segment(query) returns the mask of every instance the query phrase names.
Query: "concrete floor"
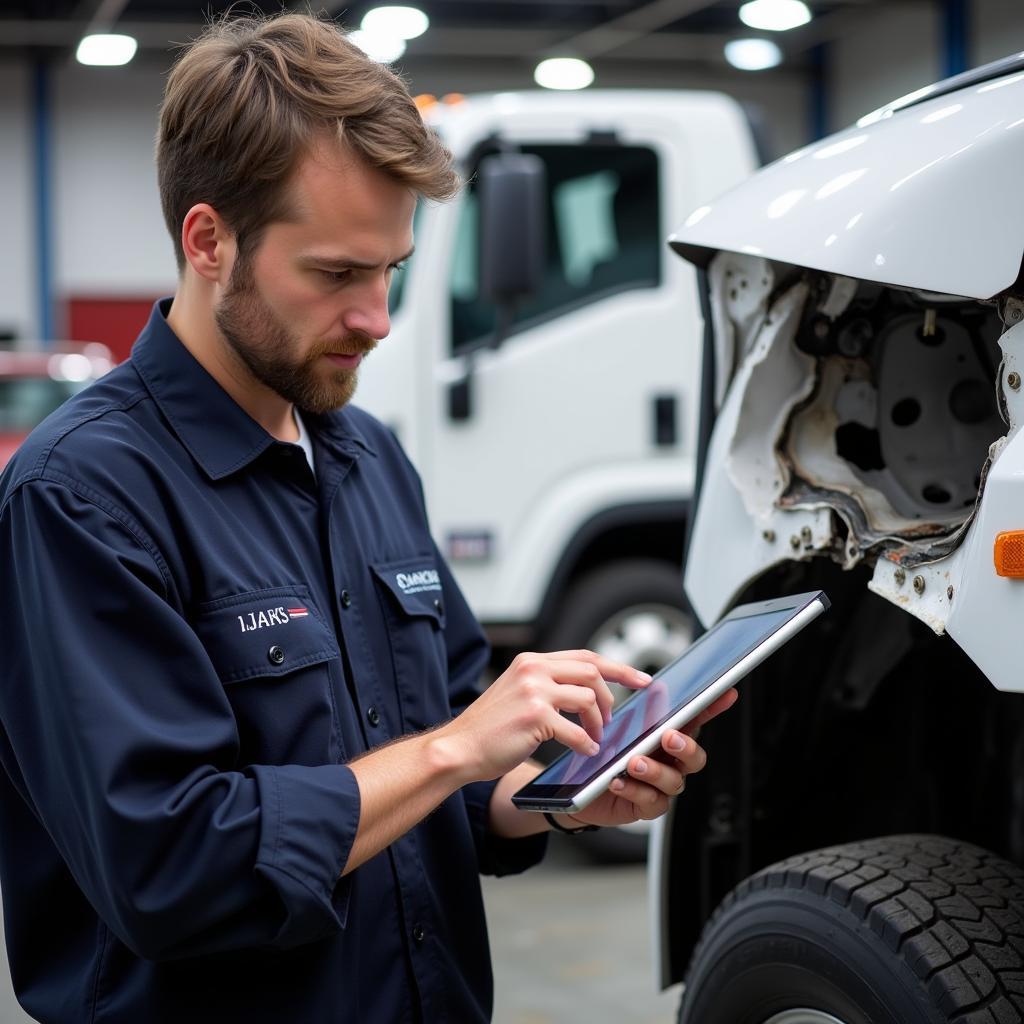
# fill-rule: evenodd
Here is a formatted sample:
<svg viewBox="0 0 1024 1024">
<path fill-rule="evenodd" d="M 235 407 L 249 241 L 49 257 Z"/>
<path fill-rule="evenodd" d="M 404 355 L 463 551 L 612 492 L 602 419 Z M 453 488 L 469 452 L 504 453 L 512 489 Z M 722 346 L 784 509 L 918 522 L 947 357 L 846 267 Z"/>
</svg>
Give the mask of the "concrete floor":
<svg viewBox="0 0 1024 1024">
<path fill-rule="evenodd" d="M 598 866 L 572 847 L 571 837 L 553 837 L 546 862 L 521 876 L 483 880 L 496 986 L 494 1024 L 565 1024 L 584 1019 L 590 1024 L 670 1024 L 675 1021 L 680 997 L 680 985 L 660 994 L 655 985 L 644 865 Z"/>
<path fill-rule="evenodd" d="M 656 992 L 648 923 L 645 866 L 598 866 L 579 852 L 570 837 L 553 837 L 546 862 L 522 876 L 483 880 L 495 973 L 496 997 L 494 1024 L 567 1024 L 583 1019 L 590 1024 L 672 1024 L 679 1001 L 679 985 L 665 993 Z M 13 996 L 5 958 L 0 955 L 0 1024 L 30 1024 L 31 1019 L 20 1010 Z M 2 952 L 2 921 L 0 917 L 0 948 Z"/>
<path fill-rule="evenodd" d="M 3 925 L 2 914 L 0 914 L 0 1024 L 32 1024 L 33 1019 L 24 1013 L 15 999 L 6 958 L 6 951 L 3 941 Z"/>
</svg>

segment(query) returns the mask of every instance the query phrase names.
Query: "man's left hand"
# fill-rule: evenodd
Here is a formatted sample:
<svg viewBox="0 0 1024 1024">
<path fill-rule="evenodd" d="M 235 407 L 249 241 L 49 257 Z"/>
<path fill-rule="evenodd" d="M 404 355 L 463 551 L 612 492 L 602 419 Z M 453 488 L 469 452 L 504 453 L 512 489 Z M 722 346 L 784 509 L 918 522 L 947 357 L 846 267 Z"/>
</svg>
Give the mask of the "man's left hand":
<svg viewBox="0 0 1024 1024">
<path fill-rule="evenodd" d="M 737 698 L 737 690 L 731 689 L 713 703 L 680 731 L 670 730 L 663 734 L 659 751 L 655 754 L 635 756 L 627 765 L 627 777 L 616 777 L 608 790 L 582 811 L 567 816 L 569 826 L 574 822 L 604 826 L 619 826 L 640 820 L 657 818 L 667 811 L 671 799 L 683 792 L 687 776 L 703 769 L 707 759 L 705 751 L 696 741 L 701 726 L 732 706 Z"/>
</svg>

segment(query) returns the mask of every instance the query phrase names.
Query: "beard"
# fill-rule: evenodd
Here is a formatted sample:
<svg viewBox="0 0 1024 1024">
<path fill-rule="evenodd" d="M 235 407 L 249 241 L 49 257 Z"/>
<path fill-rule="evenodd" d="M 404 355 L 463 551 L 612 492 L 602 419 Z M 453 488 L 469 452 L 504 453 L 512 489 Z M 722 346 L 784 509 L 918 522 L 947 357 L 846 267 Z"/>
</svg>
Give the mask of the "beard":
<svg viewBox="0 0 1024 1024">
<path fill-rule="evenodd" d="M 359 371 L 332 366 L 323 356 L 329 353 L 349 355 L 370 353 L 377 342 L 365 334 L 349 333 L 336 341 L 316 342 L 302 358 L 291 355 L 302 350 L 301 341 L 275 314 L 259 293 L 246 259 L 240 259 L 233 269 L 226 293 L 214 313 L 215 322 L 226 342 L 253 377 L 301 410 L 316 414 L 323 414 L 340 408 L 349 402 L 356 389 Z"/>
</svg>

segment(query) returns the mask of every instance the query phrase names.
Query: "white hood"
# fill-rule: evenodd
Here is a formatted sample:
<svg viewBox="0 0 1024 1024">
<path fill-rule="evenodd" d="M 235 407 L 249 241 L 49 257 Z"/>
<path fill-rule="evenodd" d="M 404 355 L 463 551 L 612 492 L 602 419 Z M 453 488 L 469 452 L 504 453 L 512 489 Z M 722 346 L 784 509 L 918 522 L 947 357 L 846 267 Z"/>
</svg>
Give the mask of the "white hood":
<svg viewBox="0 0 1024 1024">
<path fill-rule="evenodd" d="M 858 125 L 797 151 L 767 167 L 708 206 L 697 208 L 669 243 L 688 260 L 703 266 L 720 249 L 887 284 L 982 299 L 996 295 L 1018 280 L 1024 252 L 1024 68 L 1019 55 L 906 98 L 861 119 Z M 950 91 L 961 80 L 970 83 Z"/>
</svg>

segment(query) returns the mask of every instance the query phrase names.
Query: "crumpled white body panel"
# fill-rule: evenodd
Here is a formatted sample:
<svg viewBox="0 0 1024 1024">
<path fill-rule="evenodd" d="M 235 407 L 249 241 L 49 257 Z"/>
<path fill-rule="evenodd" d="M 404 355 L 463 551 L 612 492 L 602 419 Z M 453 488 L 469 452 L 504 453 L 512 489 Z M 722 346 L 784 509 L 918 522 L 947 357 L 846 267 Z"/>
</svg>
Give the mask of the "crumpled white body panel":
<svg viewBox="0 0 1024 1024">
<path fill-rule="evenodd" d="M 696 209 L 669 243 L 686 258 L 704 266 L 715 251 L 737 252 L 890 285 L 988 299 L 1010 286 L 1018 277 L 1024 252 L 1024 194 L 1019 177 L 1024 148 L 1024 73 L 1017 73 L 963 89 L 896 112 L 863 127 L 852 127 L 777 161 L 710 204 Z"/>
</svg>

